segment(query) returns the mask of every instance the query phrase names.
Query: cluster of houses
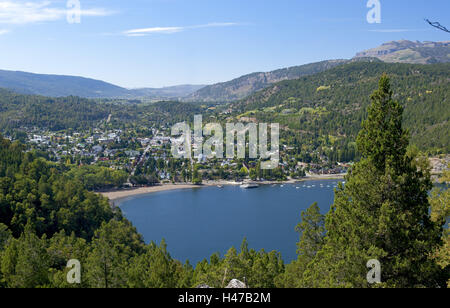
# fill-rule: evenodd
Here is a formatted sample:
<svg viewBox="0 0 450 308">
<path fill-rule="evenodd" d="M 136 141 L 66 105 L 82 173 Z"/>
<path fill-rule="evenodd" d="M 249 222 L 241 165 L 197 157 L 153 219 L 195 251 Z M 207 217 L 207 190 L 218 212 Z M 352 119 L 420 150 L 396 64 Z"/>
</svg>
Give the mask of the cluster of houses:
<svg viewBox="0 0 450 308">
<path fill-rule="evenodd" d="M 131 148 L 127 147 L 128 141 L 124 135 L 122 130 L 114 130 L 103 132 L 98 128 L 91 133 L 59 133 L 34 130 L 28 133 L 27 143 L 29 144 L 31 149 L 38 149 L 48 152 L 51 158 L 57 161 L 65 159 L 69 156 L 81 158 L 89 158 L 92 164 L 99 162 L 111 162 L 117 160 L 117 156 L 120 152 L 126 156 L 127 165 L 132 166 L 134 161 L 140 158 L 143 155 L 141 149 Z M 170 143 L 170 138 L 162 135 L 156 129 L 154 132 L 156 136 L 152 138 L 136 138 L 139 144 L 150 149 L 154 152 L 161 149 L 165 145 Z M 114 146 L 109 146 L 114 143 Z"/>
<path fill-rule="evenodd" d="M 135 168 L 149 158 L 162 159 L 167 164 L 171 155 L 171 146 L 180 143 L 182 137 L 169 137 L 170 130 L 157 129 L 153 128 L 149 137 L 131 137 L 120 129 L 104 131 L 96 129 L 88 133 L 58 133 L 43 131 L 28 132 L 28 144 L 33 148 L 38 148 L 49 153 L 50 158 L 57 161 L 65 160 L 69 157 L 75 158 L 71 161 L 82 160 L 83 164 L 94 164 L 101 163 L 115 169 L 127 170 L 133 175 Z M 305 163 L 299 162 L 293 167 L 286 162 L 281 161 L 279 166 L 283 169 L 286 174 L 300 170 L 307 170 L 309 174 L 337 174 L 346 173 L 350 166 L 346 163 L 331 167 L 327 167 L 323 164 Z M 217 168 L 217 161 L 209 161 L 204 153 L 193 157 L 191 162 L 204 165 L 205 169 Z M 235 169 L 242 165 L 235 160 L 225 158 L 218 164 L 225 169 Z M 171 178 L 171 174 L 166 170 L 159 170 L 159 177 L 163 180 Z M 196 144 L 203 144 L 196 141 L 192 136 L 192 151 L 196 150 Z M 280 155 L 292 149 L 291 147 L 282 146 Z M 184 155 L 184 147 L 180 145 L 178 149 L 180 155 Z"/>
<path fill-rule="evenodd" d="M 347 173 L 347 172 L 351 166 L 351 164 L 342 163 L 338 163 L 338 165 L 336 166 L 331 167 L 325 166 L 318 164 L 310 163 L 312 164 L 303 164 L 304 169 L 309 169 L 309 174 L 314 175 L 332 175 L 343 174 Z"/>
</svg>

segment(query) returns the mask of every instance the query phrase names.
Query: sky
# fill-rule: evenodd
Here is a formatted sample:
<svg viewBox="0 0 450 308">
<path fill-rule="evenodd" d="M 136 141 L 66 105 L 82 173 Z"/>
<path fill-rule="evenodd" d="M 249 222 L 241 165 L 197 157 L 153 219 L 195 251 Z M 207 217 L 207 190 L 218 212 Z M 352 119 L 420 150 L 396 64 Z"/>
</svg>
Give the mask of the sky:
<svg viewBox="0 0 450 308">
<path fill-rule="evenodd" d="M 248 73 L 266 71 L 330 59 L 351 58 L 359 51 L 379 46 L 384 42 L 403 39 L 425 41 L 450 41 L 450 34 L 433 28 L 424 22 L 425 18 L 438 22 L 450 29 L 450 0 L 369 0 L 380 4 L 380 23 L 368 23 L 367 15 L 375 6 L 368 7 L 368 0 L 144 0 L 0 0 L 0 69 L 49 74 L 75 75 L 103 80 L 127 88 L 169 86 L 183 84 L 210 84 L 229 80 Z"/>
</svg>

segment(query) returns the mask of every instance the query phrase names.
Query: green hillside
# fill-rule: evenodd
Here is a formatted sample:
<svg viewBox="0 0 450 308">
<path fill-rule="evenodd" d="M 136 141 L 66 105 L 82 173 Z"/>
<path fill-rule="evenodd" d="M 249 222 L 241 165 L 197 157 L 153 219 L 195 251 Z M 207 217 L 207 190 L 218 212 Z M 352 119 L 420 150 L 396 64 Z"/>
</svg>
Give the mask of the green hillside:
<svg viewBox="0 0 450 308">
<path fill-rule="evenodd" d="M 423 149 L 437 148 L 450 152 L 450 104 L 449 100 L 450 86 L 450 64 L 421 65 L 355 62 L 314 75 L 294 80 L 280 82 L 232 105 L 235 113 L 267 122 L 277 122 L 291 129 L 321 136 L 331 136 L 354 139 L 366 114 L 370 93 L 377 87 L 377 83 L 382 73 L 387 73 L 391 78 L 393 88 L 396 94 L 395 99 L 401 102 L 405 109 L 404 118 L 404 124 L 410 131 L 413 143 Z"/>
<path fill-rule="evenodd" d="M 93 128 L 106 121 L 111 113 L 110 121 L 113 126 L 124 128 L 123 124 L 142 125 L 148 126 L 152 123 L 175 123 L 184 121 L 195 114 L 201 113 L 207 107 L 192 103 L 170 102 L 159 102 L 148 104 L 134 102 L 130 103 L 120 100 L 110 100 L 100 101 L 72 96 L 55 98 L 33 95 L 18 94 L 4 89 L 0 89 L 0 131 L 10 131 L 27 127 L 30 128 L 34 127 L 47 129 L 52 131 L 69 130 L 81 130 Z"/>
<path fill-rule="evenodd" d="M 268 87 L 274 83 L 284 80 L 290 80 L 318 73 L 332 68 L 349 62 L 351 60 L 330 60 L 320 62 L 276 70 L 271 72 L 259 72 L 250 74 L 225 82 L 207 86 L 184 98 L 185 101 L 210 102 L 229 102 L 241 99 L 258 91 Z"/>
<path fill-rule="evenodd" d="M 2 130 L 22 127 L 34 127 L 47 128 L 51 130 L 76 129 L 92 126 L 94 123 L 107 118 L 109 113 L 109 109 L 107 105 L 99 104 L 94 101 L 77 97 L 52 98 L 34 95 L 24 95 L 15 93 L 8 90 L 0 89 L 0 127 Z"/>
<path fill-rule="evenodd" d="M 132 99 L 139 98 L 155 100 L 172 99 L 188 95 L 204 87 L 204 85 L 183 85 L 160 88 L 150 88 L 128 89 L 109 83 L 99 80 L 75 76 L 54 75 L 46 74 L 37 74 L 25 72 L 15 71 L 0 70 L 0 88 L 5 88 L 18 93 L 40 95 L 54 97 L 77 96 L 89 98 L 127 98 Z"/>
<path fill-rule="evenodd" d="M 375 57 L 385 62 L 392 63 L 428 64 L 439 63 L 445 63 L 450 62 L 450 42 L 423 42 L 415 41 L 402 40 L 398 41 L 393 41 L 382 44 L 381 46 L 358 53 L 355 57 Z"/>
</svg>

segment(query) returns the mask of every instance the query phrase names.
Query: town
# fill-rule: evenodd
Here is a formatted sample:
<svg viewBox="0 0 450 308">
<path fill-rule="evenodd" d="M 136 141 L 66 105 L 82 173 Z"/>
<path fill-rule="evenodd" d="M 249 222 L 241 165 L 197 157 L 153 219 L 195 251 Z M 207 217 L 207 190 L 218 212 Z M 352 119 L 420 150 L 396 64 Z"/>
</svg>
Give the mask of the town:
<svg viewBox="0 0 450 308">
<path fill-rule="evenodd" d="M 103 182 L 91 186 L 94 190 L 113 189 L 153 185 L 168 183 L 189 183 L 198 184 L 214 181 L 239 181 L 248 180 L 265 182 L 270 181 L 278 182 L 299 180 L 305 177 L 311 177 L 323 175 L 332 175 L 341 176 L 346 173 L 352 163 L 341 163 L 331 164 L 325 156 L 316 153 L 319 161 L 311 162 L 302 162 L 289 153 L 294 149 L 287 145 L 280 144 L 280 158 L 278 167 L 272 170 L 265 170 L 261 168 L 261 160 L 257 159 L 221 158 L 208 159 L 204 154 L 194 155 L 190 159 L 174 158 L 171 151 L 172 145 L 178 142 L 177 137 L 172 137 L 170 127 L 162 125 L 158 127 L 151 128 L 144 134 L 129 130 L 96 128 L 78 132 L 67 131 L 55 132 L 38 128 L 22 128 L 24 132 L 19 140 L 26 144 L 27 151 L 36 151 L 47 159 L 56 163 L 61 163 L 79 170 L 85 169 L 87 173 L 103 172 Z M 109 177 L 104 175 L 107 168 L 112 177 L 117 177 L 116 181 L 107 181 Z M 196 140 L 192 136 L 192 144 Z"/>
</svg>

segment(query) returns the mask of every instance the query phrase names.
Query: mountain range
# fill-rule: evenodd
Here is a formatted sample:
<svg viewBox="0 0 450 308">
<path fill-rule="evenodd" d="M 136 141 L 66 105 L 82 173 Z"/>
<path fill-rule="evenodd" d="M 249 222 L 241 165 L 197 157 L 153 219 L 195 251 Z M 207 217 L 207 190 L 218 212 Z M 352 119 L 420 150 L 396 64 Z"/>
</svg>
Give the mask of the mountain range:
<svg viewBox="0 0 450 308">
<path fill-rule="evenodd" d="M 0 70 L 0 88 L 6 88 L 22 94 L 33 94 L 53 97 L 76 96 L 88 98 L 113 98 L 150 100 L 154 101 L 163 100 L 177 100 L 191 102 L 229 102 L 242 99 L 281 81 L 295 79 L 320 73 L 336 67 L 356 61 L 364 61 L 369 62 L 380 61 L 393 63 L 429 64 L 450 62 L 450 42 L 416 42 L 401 40 L 386 43 L 376 48 L 357 53 L 353 59 L 347 60 L 330 60 L 266 72 L 259 72 L 245 75 L 230 81 L 209 85 L 184 85 L 161 88 L 150 88 L 128 89 L 106 82 L 89 78 L 70 76 L 36 74 L 24 72 Z"/>
<path fill-rule="evenodd" d="M 445 63 L 450 62 L 450 41 L 442 42 L 423 42 L 416 41 L 416 42 L 405 40 L 399 41 L 392 41 L 384 44 L 379 47 L 371 49 L 358 53 L 357 53 L 356 57 L 375 57 L 385 62 L 392 63 L 428 64 L 439 63 Z"/>
<path fill-rule="evenodd" d="M 183 100 L 196 101 L 217 101 L 228 102 L 241 99 L 251 94 L 268 87 L 273 84 L 283 80 L 291 80 L 310 75 L 316 74 L 341 65 L 360 60 L 366 61 L 369 59 L 377 59 L 384 62 L 395 63 L 423 64 L 440 63 L 450 62 L 450 42 L 415 42 L 404 40 L 385 43 L 380 47 L 357 53 L 353 60 L 338 60 L 326 61 L 288 68 L 266 73 L 257 73 L 251 74 L 226 82 L 208 86 L 201 89 L 185 98 Z"/>
<path fill-rule="evenodd" d="M 160 88 L 150 88 L 128 89 L 106 82 L 89 78 L 73 76 L 37 74 L 27 72 L 0 70 L 0 87 L 9 89 L 21 94 L 30 94 L 54 97 L 77 96 L 88 98 L 101 98 L 148 99 L 156 100 L 161 99 L 177 99 L 188 95 L 205 86 L 203 85 L 184 85 Z"/>
<path fill-rule="evenodd" d="M 294 80 L 288 80 L 277 83 L 248 97 L 229 105 L 242 121 L 251 121 L 279 123 L 292 131 L 300 131 L 316 140 L 318 136 L 350 137 L 351 141 L 355 139 L 370 103 L 370 94 L 377 89 L 380 77 L 385 73 L 389 76 L 394 94 L 394 99 L 399 101 L 404 108 L 404 126 L 409 129 L 413 143 L 422 149 L 442 149 L 446 152 L 450 152 L 450 107 L 449 97 L 450 89 L 450 63 L 428 64 L 430 65 L 359 61 L 339 66 L 324 72 Z"/>
<path fill-rule="evenodd" d="M 404 124 L 411 134 L 413 144 L 425 151 L 429 150 L 435 153 L 450 153 L 450 117 L 449 99 L 450 87 L 450 63 L 430 64 L 426 65 L 418 64 L 389 63 L 363 60 L 340 65 L 326 71 L 292 80 L 284 80 L 276 83 L 243 99 L 222 106 L 218 105 L 211 109 L 212 104 L 175 101 L 163 101 L 150 104 L 132 104 L 114 100 L 106 102 L 72 96 L 56 98 L 34 95 L 17 94 L 9 90 L 0 89 L 0 130 L 10 134 L 23 127 L 39 127 L 55 131 L 93 127 L 109 118 L 115 123 L 129 123 L 146 125 L 150 122 L 165 124 L 182 122 L 192 118 L 196 114 L 206 114 L 208 118 L 225 120 L 232 119 L 244 122 L 279 123 L 283 129 L 281 138 L 295 139 L 296 144 L 315 149 L 320 144 L 327 144 L 328 149 L 339 149 L 345 157 L 350 157 L 355 151 L 354 141 L 364 119 L 370 100 L 370 94 L 377 88 L 380 76 L 385 72 L 390 77 L 395 100 L 399 101 L 404 108 Z"/>
<path fill-rule="evenodd" d="M 330 60 L 304 65 L 281 69 L 269 72 L 258 72 L 239 77 L 230 81 L 207 86 L 183 98 L 184 101 L 222 102 L 228 102 L 241 99 L 249 95 L 265 88 L 279 81 L 296 79 L 301 77 L 318 73 L 349 62 L 349 60 Z"/>
</svg>

